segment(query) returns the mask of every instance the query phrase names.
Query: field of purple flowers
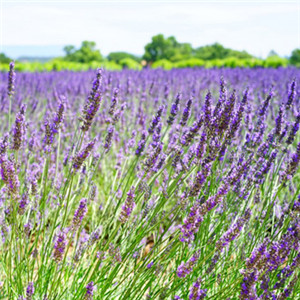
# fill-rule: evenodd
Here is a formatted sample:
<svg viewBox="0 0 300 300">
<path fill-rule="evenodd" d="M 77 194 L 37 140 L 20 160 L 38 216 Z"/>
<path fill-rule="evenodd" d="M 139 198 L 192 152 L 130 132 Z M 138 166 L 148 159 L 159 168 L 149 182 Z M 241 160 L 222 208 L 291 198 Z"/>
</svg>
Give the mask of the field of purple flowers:
<svg viewBox="0 0 300 300">
<path fill-rule="evenodd" d="M 295 68 L 275 69 L 209 69 L 153 70 L 109 72 L 104 70 L 82 72 L 15 73 L 12 62 L 9 74 L 0 73 L 0 169 L 1 173 L 0 196 L 0 299 L 7 299 L 185 299 L 195 300 L 202 299 L 300 299 L 299 267 L 300 263 L 300 186 L 298 167 L 300 159 L 299 127 L 300 121 L 300 99 L 296 81 L 300 74 L 300 70 Z"/>
</svg>

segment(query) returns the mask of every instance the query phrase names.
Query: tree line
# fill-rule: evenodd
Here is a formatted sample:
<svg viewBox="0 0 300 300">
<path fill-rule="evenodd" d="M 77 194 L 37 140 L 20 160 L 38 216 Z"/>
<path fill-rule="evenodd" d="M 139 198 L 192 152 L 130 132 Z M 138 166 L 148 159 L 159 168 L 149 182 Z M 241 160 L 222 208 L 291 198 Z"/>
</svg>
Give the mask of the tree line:
<svg viewBox="0 0 300 300">
<path fill-rule="evenodd" d="M 52 64 L 54 69 L 59 68 L 59 64 L 75 63 L 88 65 L 90 66 L 97 63 L 101 63 L 108 66 L 113 69 L 126 68 L 138 69 L 146 66 L 167 68 L 178 67 L 191 67 L 195 66 L 212 67 L 219 67 L 223 66 L 230 67 L 254 67 L 258 66 L 267 67 L 275 67 L 291 65 L 300 67 L 300 49 L 294 49 L 289 57 L 281 57 L 272 50 L 265 60 L 256 57 L 245 51 L 240 51 L 227 48 L 218 43 L 199 47 L 193 48 L 190 43 L 179 43 L 174 36 L 166 37 L 161 33 L 152 37 L 150 42 L 144 48 L 144 54 L 140 56 L 125 52 L 111 52 L 105 57 L 101 54 L 100 50 L 96 48 L 96 43 L 92 41 L 83 41 L 79 48 L 69 44 L 63 48 L 65 55 L 54 59 Z M 0 63 L 7 64 L 11 59 L 1 52 L 0 57 Z"/>
</svg>

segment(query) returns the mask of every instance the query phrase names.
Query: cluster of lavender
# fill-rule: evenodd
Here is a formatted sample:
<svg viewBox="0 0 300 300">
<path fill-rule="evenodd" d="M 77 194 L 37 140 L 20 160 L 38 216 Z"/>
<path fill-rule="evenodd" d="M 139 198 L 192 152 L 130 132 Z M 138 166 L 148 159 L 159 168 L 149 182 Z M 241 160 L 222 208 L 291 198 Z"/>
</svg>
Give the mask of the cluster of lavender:
<svg viewBox="0 0 300 300">
<path fill-rule="evenodd" d="M 3 255 L 0 266 L 0 298 L 7 299 L 148 299 L 299 299 L 300 237 L 299 167 L 300 159 L 300 92 L 297 83 L 300 73 L 298 69 L 211 69 L 153 70 L 110 72 L 102 70 L 84 72 L 16 73 L 11 62 L 9 74 L 0 74 L 0 174 L 0 251 Z"/>
</svg>

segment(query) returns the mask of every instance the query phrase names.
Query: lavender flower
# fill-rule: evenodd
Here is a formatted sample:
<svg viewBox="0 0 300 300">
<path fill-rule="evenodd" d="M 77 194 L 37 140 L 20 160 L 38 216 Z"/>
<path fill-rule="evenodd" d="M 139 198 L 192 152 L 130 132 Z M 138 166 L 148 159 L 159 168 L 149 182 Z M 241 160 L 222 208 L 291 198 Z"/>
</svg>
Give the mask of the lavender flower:
<svg viewBox="0 0 300 300">
<path fill-rule="evenodd" d="M 162 113 L 164 109 L 164 108 L 162 105 L 158 110 L 156 114 L 153 118 L 149 128 L 148 130 L 149 134 L 151 134 L 155 131 L 154 130 L 160 121 Z"/>
<path fill-rule="evenodd" d="M 53 120 L 52 129 L 53 134 L 56 134 L 60 128 L 62 123 L 63 123 L 64 117 L 65 105 L 66 99 L 64 96 L 60 96 L 60 98 L 55 116 Z"/>
<path fill-rule="evenodd" d="M 286 143 L 289 145 L 292 144 L 295 138 L 297 132 L 298 132 L 300 124 L 300 111 L 297 115 L 296 120 L 291 129 L 287 140 L 286 139 Z"/>
<path fill-rule="evenodd" d="M 21 201 L 20 199 L 19 204 L 18 212 L 21 216 L 22 215 L 25 213 L 25 210 L 29 202 L 28 198 L 28 194 L 26 193 L 25 192 L 22 196 Z"/>
<path fill-rule="evenodd" d="M 112 101 L 111 99 L 111 103 L 108 113 L 113 116 L 114 115 L 116 106 L 118 102 L 118 96 L 119 90 L 116 88 L 114 91 Z"/>
<path fill-rule="evenodd" d="M 276 121 L 276 127 L 275 134 L 279 136 L 280 136 L 282 128 L 284 115 L 284 107 L 282 104 L 279 109 L 279 111 L 275 121 Z"/>
<path fill-rule="evenodd" d="M 106 153 L 110 150 L 111 146 L 112 139 L 114 132 L 114 128 L 113 126 L 109 126 L 109 128 L 107 130 L 107 135 L 105 139 L 105 140 L 104 148 L 106 149 Z"/>
<path fill-rule="evenodd" d="M 243 217 L 239 218 L 235 224 L 218 240 L 216 244 L 216 248 L 221 252 L 225 247 L 239 235 L 245 223 L 249 221 L 251 214 L 251 213 L 250 209 L 247 209 Z"/>
<path fill-rule="evenodd" d="M 97 112 L 100 106 L 102 97 L 101 88 L 102 74 L 102 70 L 98 68 L 97 72 L 95 80 L 94 78 L 92 89 L 86 101 L 86 103 L 84 107 L 82 112 L 83 116 L 82 117 L 83 124 L 80 129 L 84 132 L 88 131 L 91 126 Z"/>
<path fill-rule="evenodd" d="M 185 126 L 190 116 L 191 107 L 192 105 L 193 99 L 192 97 L 187 101 L 186 106 L 183 112 L 182 117 L 180 121 L 180 125 L 183 126 Z"/>
<path fill-rule="evenodd" d="M 197 173 L 195 180 L 192 186 L 190 191 L 189 196 L 197 196 L 202 187 L 205 182 L 206 178 L 209 176 L 211 168 L 211 165 L 209 164 L 205 164 L 205 162 L 202 166 L 202 170 Z"/>
<path fill-rule="evenodd" d="M 263 104 L 258 113 L 260 117 L 264 117 L 268 107 L 271 99 L 273 96 L 273 91 L 271 90 L 268 95 L 266 99 Z"/>
<path fill-rule="evenodd" d="M 227 134 L 226 140 L 228 141 L 233 138 L 239 127 L 241 123 L 243 116 L 246 104 L 247 104 L 249 90 L 248 87 L 244 93 L 243 98 L 239 106 L 239 108 L 230 125 L 230 128 Z"/>
<path fill-rule="evenodd" d="M 212 96 L 210 91 L 209 90 L 205 98 L 204 113 L 204 118 L 205 126 L 209 128 L 210 127 L 210 123 L 212 115 L 211 109 L 211 102 Z"/>
<path fill-rule="evenodd" d="M 284 290 L 281 294 L 279 294 L 276 300 L 281 300 L 288 299 L 288 296 L 289 298 L 291 294 L 294 288 L 294 287 L 298 281 L 298 276 L 295 276 L 290 282 L 287 288 L 285 289 Z"/>
<path fill-rule="evenodd" d="M 138 146 L 135 153 L 138 156 L 140 156 L 144 150 L 146 142 L 147 133 L 148 132 L 144 131 L 142 133 L 141 139 L 138 143 Z"/>
<path fill-rule="evenodd" d="M 8 142 L 8 135 L 5 135 L 4 138 L 1 139 L 0 144 L 0 156 L 4 156 L 6 153 L 9 145 Z"/>
<path fill-rule="evenodd" d="M 288 98 L 286 105 L 286 110 L 289 110 L 293 103 L 297 93 L 296 90 L 296 81 L 295 78 L 291 84 L 289 93 Z"/>
<path fill-rule="evenodd" d="M 148 270 L 149 269 L 153 266 L 153 262 L 150 262 L 147 266 Z"/>
<path fill-rule="evenodd" d="M 95 286 L 93 281 L 91 281 L 91 283 L 90 281 L 86 287 L 86 291 L 85 298 L 83 299 L 88 300 L 93 300 L 93 296 L 95 288 Z"/>
<path fill-rule="evenodd" d="M 64 118 L 65 102 L 65 97 L 61 95 L 60 100 L 60 101 L 58 105 L 57 111 L 54 118 L 52 124 L 49 119 L 46 119 L 44 126 L 45 126 L 45 135 L 44 139 L 45 149 L 46 153 L 51 151 L 51 147 L 54 141 L 54 137 L 58 132 L 60 128 Z"/>
<path fill-rule="evenodd" d="M 80 169 L 83 163 L 89 156 L 92 150 L 93 149 L 96 142 L 96 139 L 94 139 L 94 140 L 88 143 L 83 149 L 83 150 L 78 153 L 77 154 L 73 159 L 73 168 L 77 171 Z"/>
<path fill-rule="evenodd" d="M 34 293 L 34 286 L 33 282 L 29 282 L 29 283 L 26 290 L 26 300 L 32 300 L 32 297 Z"/>
<path fill-rule="evenodd" d="M 192 142 L 196 135 L 199 131 L 203 123 L 203 118 L 201 115 L 197 122 L 194 123 L 192 127 L 190 127 L 188 132 L 182 137 L 180 142 L 183 146 L 187 146 Z"/>
<path fill-rule="evenodd" d="M 163 148 L 162 143 L 160 143 L 154 148 L 146 160 L 145 159 L 144 166 L 145 172 L 148 172 L 155 164 Z"/>
<path fill-rule="evenodd" d="M 197 262 L 199 258 L 200 254 L 200 251 L 196 251 L 194 254 L 185 264 L 183 261 L 177 269 L 177 276 L 181 278 L 183 278 L 185 277 L 192 272 L 194 266 Z"/>
<path fill-rule="evenodd" d="M 197 203 L 193 205 L 187 218 L 184 219 L 183 225 L 181 225 L 180 229 L 182 233 L 180 237 L 180 241 L 183 242 L 187 242 L 189 243 L 194 240 L 194 235 L 198 232 L 200 225 L 201 224 L 203 220 L 203 216 L 200 214 L 199 209 L 199 204 Z"/>
<path fill-rule="evenodd" d="M 203 156 L 204 154 L 204 150 L 207 139 L 207 136 L 205 132 L 203 132 L 200 139 L 199 143 L 196 149 L 196 156 L 199 161 Z"/>
<path fill-rule="evenodd" d="M 220 82 L 219 99 L 216 106 L 215 107 L 213 114 L 214 117 L 217 117 L 219 115 L 220 111 L 220 110 L 225 102 L 226 102 L 227 98 L 227 94 L 226 83 L 223 77 L 221 77 Z"/>
<path fill-rule="evenodd" d="M 87 198 L 86 200 L 85 198 L 80 201 L 78 209 L 75 212 L 73 219 L 73 227 L 75 230 L 80 227 L 80 226 L 85 215 L 87 211 Z"/>
<path fill-rule="evenodd" d="M 201 285 L 202 279 L 200 278 L 199 277 L 195 283 L 194 282 L 190 289 L 189 300 L 200 300 L 205 298 L 206 296 L 207 290 L 205 289 L 201 289 Z"/>
<path fill-rule="evenodd" d="M 135 196 L 134 194 L 135 188 L 133 185 L 127 194 L 127 197 L 121 211 L 119 218 L 120 222 L 124 223 L 123 224 L 127 222 L 130 216 L 135 205 L 134 200 Z"/>
<path fill-rule="evenodd" d="M 17 197 L 18 196 L 20 183 L 16 172 L 15 166 L 13 162 L 8 160 L 6 156 L 0 158 L 1 169 L 0 170 L 2 179 L 7 186 L 9 192 L 13 197 Z"/>
<path fill-rule="evenodd" d="M 116 263 L 116 262 L 121 263 L 122 261 L 122 257 L 120 252 L 120 248 L 119 247 L 115 247 L 112 243 L 109 246 L 109 253 L 112 258 L 113 261 L 111 262 Z"/>
<path fill-rule="evenodd" d="M 296 153 L 293 154 L 292 158 L 288 164 L 283 174 L 282 179 L 284 181 L 285 181 L 292 178 L 292 177 L 295 173 L 298 167 L 300 159 L 300 142 L 297 147 Z"/>
<path fill-rule="evenodd" d="M 181 100 L 182 95 L 180 94 L 182 93 L 178 93 L 176 97 L 175 101 L 172 105 L 170 113 L 170 115 L 167 121 L 168 125 L 172 125 L 175 119 L 175 118 L 177 115 L 179 108 L 179 104 Z"/>
<path fill-rule="evenodd" d="M 220 115 L 220 118 L 218 122 L 218 131 L 221 133 L 225 131 L 228 127 L 231 119 L 232 119 L 233 115 L 233 111 L 236 100 L 236 91 L 234 90 L 232 94 L 228 100 L 224 105 L 224 109 L 222 111 Z"/>
<path fill-rule="evenodd" d="M 26 106 L 24 103 L 21 107 L 20 111 L 17 114 L 15 122 L 15 126 L 13 132 L 13 142 L 12 149 L 18 151 L 20 148 L 26 131 L 25 118 Z"/>
<path fill-rule="evenodd" d="M 54 251 L 53 255 L 54 259 L 57 263 L 61 262 L 63 258 L 66 246 L 66 234 L 62 231 L 61 230 L 57 236 L 56 241 L 54 247 Z"/>
<path fill-rule="evenodd" d="M 14 62 L 10 62 L 9 66 L 8 81 L 8 85 L 7 92 L 9 97 L 12 97 L 14 95 L 15 91 L 15 86 L 16 74 L 14 69 L 15 65 L 15 63 Z"/>
</svg>

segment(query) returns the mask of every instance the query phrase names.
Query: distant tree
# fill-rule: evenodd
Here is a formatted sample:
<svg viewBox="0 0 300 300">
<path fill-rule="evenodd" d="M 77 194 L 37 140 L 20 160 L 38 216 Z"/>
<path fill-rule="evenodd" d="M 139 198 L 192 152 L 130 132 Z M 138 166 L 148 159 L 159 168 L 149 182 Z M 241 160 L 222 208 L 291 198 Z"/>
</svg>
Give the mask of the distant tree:
<svg viewBox="0 0 300 300">
<path fill-rule="evenodd" d="M 239 58 L 240 59 L 251 58 L 252 56 L 245 51 L 238 51 L 223 47 L 221 44 L 217 43 L 214 44 L 205 46 L 195 49 L 194 53 L 195 57 L 200 59 L 207 60 L 219 59 L 223 59 L 231 57 Z"/>
<path fill-rule="evenodd" d="M 172 36 L 165 38 L 163 34 L 159 34 L 152 37 L 152 41 L 145 46 L 145 52 L 142 58 L 149 62 L 154 62 L 158 60 L 167 59 L 165 60 L 175 61 L 183 59 L 187 59 L 191 56 L 192 52 L 192 48 L 190 44 L 186 43 L 179 43 L 176 38 Z"/>
<path fill-rule="evenodd" d="M 107 57 L 108 60 L 110 61 L 114 61 L 118 63 L 122 60 L 125 59 L 129 58 L 137 62 L 140 62 L 141 60 L 141 58 L 132 54 L 125 52 L 111 52 Z"/>
<path fill-rule="evenodd" d="M 66 54 L 66 56 L 69 56 L 75 52 L 76 50 L 75 46 L 71 45 L 68 45 L 63 48 L 63 49 Z"/>
<path fill-rule="evenodd" d="M 74 46 L 70 45 L 64 47 L 64 50 L 66 54 L 65 57 L 66 60 L 71 61 L 83 63 L 88 63 L 94 61 L 100 61 L 104 60 L 99 50 L 96 49 L 96 43 L 92 41 L 83 41 L 80 48 L 76 49 Z"/>
<path fill-rule="evenodd" d="M 292 52 L 290 59 L 290 63 L 293 65 L 300 66 L 300 48 L 296 49 L 295 48 Z"/>
<path fill-rule="evenodd" d="M 279 56 L 274 50 L 271 50 L 268 55 L 268 57 Z"/>
<path fill-rule="evenodd" d="M 11 58 L 7 57 L 4 53 L 0 53 L 0 63 L 6 64 L 11 62 L 13 60 Z"/>
</svg>

